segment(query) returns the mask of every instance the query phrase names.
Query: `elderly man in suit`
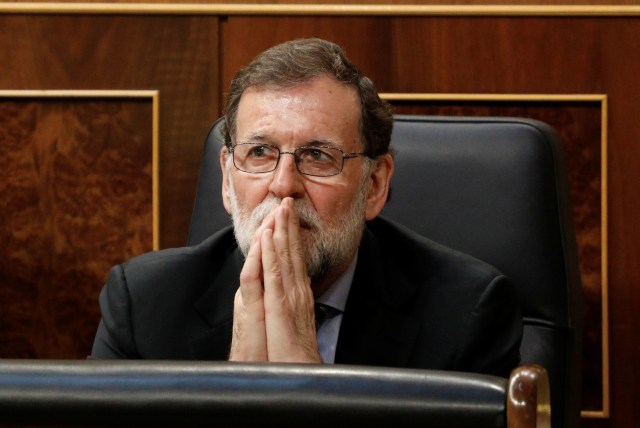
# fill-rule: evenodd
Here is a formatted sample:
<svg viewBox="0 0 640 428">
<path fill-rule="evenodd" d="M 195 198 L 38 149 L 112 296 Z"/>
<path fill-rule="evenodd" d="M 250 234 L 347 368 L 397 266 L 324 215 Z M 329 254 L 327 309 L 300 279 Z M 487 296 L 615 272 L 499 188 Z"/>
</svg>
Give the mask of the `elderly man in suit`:
<svg viewBox="0 0 640 428">
<path fill-rule="evenodd" d="M 488 264 L 437 244 L 379 216 L 388 196 L 395 162 L 389 147 L 393 121 L 389 106 L 380 99 L 372 82 L 351 63 L 337 45 L 320 39 L 302 39 L 269 48 L 234 77 L 225 112 L 225 145 L 220 152 L 223 203 L 233 220 L 233 227 L 221 230 L 197 246 L 149 253 L 113 268 L 100 297 L 102 316 L 91 358 L 204 359 L 277 362 L 338 363 L 469 371 L 506 376 L 518 362 L 523 323 L 510 281 Z"/>
</svg>

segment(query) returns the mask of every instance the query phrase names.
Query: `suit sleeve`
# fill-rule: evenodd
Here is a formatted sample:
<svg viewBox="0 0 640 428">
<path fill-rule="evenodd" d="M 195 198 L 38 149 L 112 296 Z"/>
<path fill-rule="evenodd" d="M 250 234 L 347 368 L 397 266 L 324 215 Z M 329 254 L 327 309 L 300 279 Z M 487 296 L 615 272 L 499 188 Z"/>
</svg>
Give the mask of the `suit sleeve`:
<svg viewBox="0 0 640 428">
<path fill-rule="evenodd" d="M 512 369 L 520 363 L 520 347 L 523 329 L 522 322 L 522 317 L 517 297 L 510 281 L 505 276 L 497 276 L 489 284 L 481 295 L 476 305 L 468 318 L 465 332 L 456 356 L 455 366 L 470 371 L 508 377 Z"/>
<path fill-rule="evenodd" d="M 139 358 L 134 341 L 131 317 L 131 308 L 129 292 L 124 269 L 121 264 L 111 269 L 107 281 L 100 294 L 99 301 L 102 317 L 95 337 L 90 359 L 134 359 Z"/>
</svg>

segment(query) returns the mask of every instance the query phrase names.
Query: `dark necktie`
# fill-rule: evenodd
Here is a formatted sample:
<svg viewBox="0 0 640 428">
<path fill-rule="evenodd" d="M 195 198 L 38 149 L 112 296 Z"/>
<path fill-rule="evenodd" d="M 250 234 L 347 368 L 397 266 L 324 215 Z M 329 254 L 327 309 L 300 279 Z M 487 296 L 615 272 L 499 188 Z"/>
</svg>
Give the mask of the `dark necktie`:
<svg viewBox="0 0 640 428">
<path fill-rule="evenodd" d="M 316 328 L 317 330 L 326 319 L 330 318 L 336 313 L 336 309 L 328 305 L 320 303 L 315 303 L 314 308 L 315 308 Z"/>
</svg>

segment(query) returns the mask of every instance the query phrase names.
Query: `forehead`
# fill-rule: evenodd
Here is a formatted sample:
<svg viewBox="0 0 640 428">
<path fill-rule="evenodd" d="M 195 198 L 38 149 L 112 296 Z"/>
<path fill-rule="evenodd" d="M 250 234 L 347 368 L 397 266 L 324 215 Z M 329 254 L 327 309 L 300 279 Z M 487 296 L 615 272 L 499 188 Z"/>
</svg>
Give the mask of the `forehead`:
<svg viewBox="0 0 640 428">
<path fill-rule="evenodd" d="M 237 142 L 241 142 L 258 135 L 278 143 L 285 143 L 287 139 L 296 144 L 297 140 L 328 139 L 336 139 L 346 143 L 352 140 L 359 140 L 360 104 L 356 90 L 327 76 L 321 76 L 303 84 L 288 88 L 258 87 L 250 87 L 243 93 L 238 107 L 236 123 Z"/>
</svg>

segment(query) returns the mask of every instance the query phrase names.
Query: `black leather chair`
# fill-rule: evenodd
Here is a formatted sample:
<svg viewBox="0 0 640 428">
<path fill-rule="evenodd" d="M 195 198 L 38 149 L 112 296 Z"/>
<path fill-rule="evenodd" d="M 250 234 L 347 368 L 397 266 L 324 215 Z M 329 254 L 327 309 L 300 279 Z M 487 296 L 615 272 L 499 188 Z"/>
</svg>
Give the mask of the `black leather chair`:
<svg viewBox="0 0 640 428">
<path fill-rule="evenodd" d="M 525 320 L 525 334 L 521 349 L 524 364 L 513 371 L 510 379 L 469 373 L 332 365 L 247 364 L 216 362 L 99 361 L 0 361 L 0 423 L 97 426 L 185 426 L 202 425 L 254 427 L 396 426 L 541 428 L 548 425 L 550 408 L 554 427 L 575 426 L 579 416 L 579 284 L 561 144 L 549 126 L 530 120 L 495 118 L 397 117 L 393 137 L 397 166 L 393 184 L 393 194 L 384 213 L 427 236 L 491 262 L 513 278 L 521 297 Z M 218 121 L 207 138 L 188 243 L 195 244 L 230 222 L 220 202 L 219 150 L 221 145 Z M 547 374 L 551 377 L 551 406 Z"/>
<path fill-rule="evenodd" d="M 554 427 L 573 427 L 579 424 L 580 390 L 581 310 L 580 281 L 562 144 L 557 135 L 548 125 L 537 121 L 515 118 L 483 118 L 396 116 L 392 141 L 396 162 L 391 197 L 383 213 L 425 236 L 489 262 L 511 277 L 517 288 L 522 306 L 525 326 L 521 352 L 523 363 L 537 363 L 548 370 L 551 386 L 552 419 Z M 188 243 L 193 245 L 231 222 L 222 207 L 220 190 L 219 151 L 222 143 L 217 122 L 212 128 L 206 141 Z"/>
</svg>

